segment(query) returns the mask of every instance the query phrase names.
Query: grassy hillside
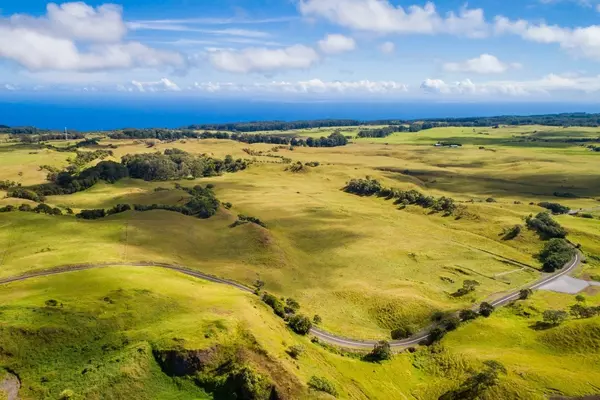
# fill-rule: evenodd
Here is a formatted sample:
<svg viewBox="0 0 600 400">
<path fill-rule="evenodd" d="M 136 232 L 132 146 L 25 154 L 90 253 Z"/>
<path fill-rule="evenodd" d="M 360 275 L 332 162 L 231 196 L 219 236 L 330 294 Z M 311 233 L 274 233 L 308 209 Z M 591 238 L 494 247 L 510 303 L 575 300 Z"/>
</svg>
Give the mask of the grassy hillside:
<svg viewBox="0 0 600 400">
<path fill-rule="evenodd" d="M 592 219 L 565 215 L 554 218 L 569 231 L 569 240 L 580 245 L 588 261 L 576 273 L 583 278 L 600 280 L 600 173 L 597 168 L 599 153 L 590 152 L 579 140 L 599 137 L 597 129 L 530 127 L 493 128 L 444 128 L 411 133 L 398 133 L 382 139 L 356 139 L 346 147 L 289 149 L 267 144 L 247 144 L 225 140 L 186 140 L 170 142 L 101 139 L 100 148 L 111 148 L 115 162 L 125 155 L 159 152 L 172 148 L 223 159 L 227 154 L 253 162 L 247 170 L 199 179 L 159 182 L 123 179 L 113 184 L 100 182 L 85 191 L 46 198 L 48 206 L 61 208 L 65 215 L 53 216 L 20 211 L 0 213 L 0 278 L 67 265 L 90 263 L 162 262 L 181 265 L 251 286 L 260 279 L 268 292 L 298 300 L 303 313 L 322 316 L 322 328 L 350 338 L 390 339 L 390 330 L 409 325 L 425 327 L 436 312 L 461 310 L 539 279 L 541 264 L 537 257 L 545 242 L 525 226 L 524 217 L 544 211 L 539 201 L 556 202 L 592 215 Z M 216 382 L 228 381 L 212 367 L 224 360 L 241 367 L 228 371 L 238 384 L 244 364 L 284 386 L 276 389 L 290 398 L 319 397 L 306 386 L 312 376 L 324 377 L 335 385 L 342 399 L 438 398 L 486 368 L 484 361 L 497 360 L 508 370 L 484 398 L 542 398 L 551 394 L 580 395 L 597 392 L 597 319 L 569 321 L 557 329 L 533 330 L 545 309 L 566 309 L 575 302 L 573 296 L 539 293 L 519 306 L 526 310 L 510 308 L 458 328 L 437 345 L 378 364 L 367 363 L 354 356 L 343 356 L 291 333 L 256 297 L 163 271 L 122 267 L 68 274 L 0 287 L 0 329 L 7 330 L 0 343 L 2 366 L 18 373 L 23 381 L 23 398 L 55 398 L 68 388 L 81 398 L 98 398 L 109 392 L 113 398 L 126 398 L 137 389 L 150 398 L 208 398 L 215 395 Z M 13 180 L 26 186 L 45 182 L 47 172 L 39 169 L 43 164 L 65 169 L 75 154 L 9 142 L 0 144 L 0 180 Z M 200 219 L 170 211 L 126 212 L 93 221 L 79 220 L 65 210 L 108 209 L 118 204 L 185 205 L 191 194 L 174 186 L 212 185 L 216 198 L 232 207 L 221 207 L 212 218 Z M 349 180 L 369 176 L 389 187 L 454 198 L 459 210 L 449 217 L 415 205 L 403 207 L 378 196 L 362 197 L 342 191 Z M 171 350 L 207 359 L 207 372 L 200 379 L 172 378 L 162 371 L 155 350 L 168 359 Z M 300 360 L 292 360 L 285 350 L 298 343 L 307 348 Z M 35 203 L 27 200 L 0 197 L 0 207 Z M 478 282 L 474 291 L 462 296 L 455 295 L 466 280 Z M 257 218 L 265 224 L 235 224 L 240 214 Z M 300 133 L 304 136 L 326 136 L 334 130 L 323 129 Z M 437 142 L 460 142 L 460 148 L 434 147 Z M 522 233 L 509 240 L 506 233 L 519 224 Z M 598 305 L 598 295 L 590 288 L 587 302 Z M 349 126 L 343 134 L 356 135 L 359 128 Z M 63 308 L 44 304 L 54 298 Z M 55 353 L 61 357 L 56 365 L 49 361 Z"/>
<path fill-rule="evenodd" d="M 308 388 L 307 384 L 312 376 L 324 377 L 335 386 L 341 399 L 377 399 L 402 398 L 433 399 L 460 387 L 461 383 L 483 368 L 483 361 L 497 360 L 508 370 L 495 386 L 485 392 L 485 398 L 510 398 L 541 399 L 548 394 L 582 395 L 592 393 L 598 377 L 600 319 L 572 321 L 560 327 L 538 332 L 528 327 L 540 318 L 536 310 L 574 300 L 556 295 L 537 295 L 527 302 L 464 326 L 433 347 L 396 355 L 390 362 L 370 363 L 353 356 L 342 356 L 292 333 L 256 296 L 175 273 L 154 268 L 111 267 L 30 280 L 0 287 L 0 348 L 0 366 L 18 374 L 24 386 L 20 394 L 23 399 L 55 398 L 71 393 L 73 399 L 118 398 L 179 399 L 208 398 L 237 388 L 233 378 L 241 369 L 250 368 L 272 385 L 283 399 L 328 398 Z M 303 347 L 303 352 L 296 361 L 286 352 L 294 345 Z M 200 365 L 189 360 L 192 355 L 200 357 Z M 523 309 L 530 311 L 531 317 L 522 317 Z M 598 297 L 589 297 L 588 302 L 598 302 Z"/>
</svg>

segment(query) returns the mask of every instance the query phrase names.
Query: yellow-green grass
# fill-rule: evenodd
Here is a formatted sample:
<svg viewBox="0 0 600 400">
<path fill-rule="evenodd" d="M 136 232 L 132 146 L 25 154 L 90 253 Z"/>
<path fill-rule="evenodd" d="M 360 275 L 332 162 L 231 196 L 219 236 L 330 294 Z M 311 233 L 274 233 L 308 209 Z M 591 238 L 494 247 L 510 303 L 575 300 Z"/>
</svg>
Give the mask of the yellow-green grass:
<svg viewBox="0 0 600 400">
<path fill-rule="evenodd" d="M 47 165 L 58 168 L 65 168 L 68 164 L 67 159 L 74 154 L 70 153 L 61 153 L 42 148 L 38 146 L 29 146 L 14 144 L 4 144 L 0 146 L 0 180 L 11 180 L 26 186 L 45 182 L 48 172 L 40 169 L 40 165 Z"/>
<path fill-rule="evenodd" d="M 172 183 L 152 183 L 139 180 L 125 179 L 113 184 L 109 184 L 102 182 L 98 183 L 88 190 L 69 195 L 55 196 L 48 197 L 47 202 L 64 208 L 69 207 L 75 210 L 82 209 L 110 208 L 118 204 L 141 204 L 145 205 L 160 204 L 166 204 L 173 205 L 186 203 L 189 198 L 189 194 L 182 190 L 175 189 Z M 170 190 L 163 190 L 155 191 L 156 188 Z"/>
<path fill-rule="evenodd" d="M 538 278 L 539 262 L 534 258 L 544 244 L 529 230 L 511 242 L 502 240 L 503 231 L 517 224 L 524 225 L 523 217 L 544 210 L 529 202 L 557 201 L 575 208 L 588 208 L 599 205 L 593 198 L 564 199 L 551 196 L 554 191 L 571 191 L 570 182 L 581 182 L 575 189 L 593 193 L 598 176 L 590 153 L 576 147 L 568 158 L 562 149 L 502 146 L 497 152 L 479 150 L 478 146 L 466 146 L 460 149 L 437 149 L 430 145 L 444 135 L 455 136 L 460 129 L 451 128 L 390 136 L 412 135 L 414 143 L 386 145 L 381 139 L 372 144 L 367 139 L 341 148 L 301 148 L 274 153 L 302 162 L 319 161 L 321 166 L 296 175 L 286 170 L 284 165 L 257 163 L 245 172 L 181 183 L 186 186 L 213 183 L 219 200 L 235 204 L 230 213 L 223 212 L 206 222 L 168 212 L 132 213 L 92 222 L 75 222 L 71 216 L 40 223 L 39 231 L 55 225 L 59 233 L 41 234 L 36 247 L 57 250 L 32 256 L 24 249 L 5 261 L 6 274 L 82 261 L 151 260 L 180 263 L 250 284 L 258 277 L 267 283 L 267 290 L 297 298 L 309 313 L 322 315 L 326 329 L 353 337 L 386 337 L 393 326 L 407 322 L 423 325 L 434 310 L 460 308 L 494 293 L 512 290 Z M 371 175 L 389 186 L 419 190 L 435 196 L 451 196 L 466 206 L 466 215 L 459 220 L 433 215 L 416 206 L 401 211 L 388 200 L 354 196 L 340 191 L 349 179 Z M 49 197 L 49 204 L 76 209 L 108 207 L 118 203 L 179 203 L 182 192 L 153 192 L 156 186 L 172 187 L 172 182 L 156 183 L 126 180 L 114 185 L 100 184 L 90 190 L 72 195 Z M 217 140 L 187 140 L 158 144 L 150 150 L 142 141 L 105 141 L 119 145 L 114 158 L 130 153 L 142 153 L 176 147 L 193 153 L 252 158 L 242 150 L 269 151 L 274 145 Z M 228 228 L 237 213 L 258 217 L 269 225 L 267 230 L 252 226 Z M 474 279 L 482 284 L 475 293 L 460 300 L 448 296 L 461 286 L 464 279 Z M 596 244 L 599 235 L 592 230 L 600 221 L 579 222 L 565 215 L 564 220 L 590 225 L 583 240 Z M 490 135 L 509 137 L 538 127 L 490 130 Z M 71 228 L 89 243 L 89 251 L 74 250 Z M 45 244 L 53 237 L 66 238 L 63 246 Z M 427 171 L 427 177 L 405 171 Z M 353 321 L 353 331 L 347 332 L 347 321 Z M 465 137 L 482 135 L 462 130 Z M 495 198 L 497 203 L 485 203 L 487 197 Z M 279 161 L 260 156 L 259 161 Z M 433 136 L 421 144 L 424 135 Z M 129 245 L 125 246 L 125 225 Z M 576 243 L 581 235 L 572 233 Z M 98 241 L 95 234 L 105 232 Z"/>
<path fill-rule="evenodd" d="M 109 267 L 94 270 L 73 272 L 0 286 L 0 345 L 0 366 L 17 373 L 22 381 L 21 399 L 56 398 L 65 389 L 73 390 L 75 399 L 124 398 L 171 399 L 210 398 L 187 379 L 171 379 L 162 373 L 152 354 L 153 350 L 185 349 L 190 350 L 207 350 L 217 345 L 260 350 L 261 357 L 250 358 L 254 368 L 298 388 L 293 398 L 326 398 L 306 389 L 306 383 L 313 375 L 327 378 L 333 383 L 342 399 L 436 399 L 445 392 L 455 389 L 470 376 L 483 368 L 482 361 L 498 360 L 508 369 L 508 375 L 502 375 L 498 386 L 485 393 L 484 399 L 503 398 L 542 399 L 550 394 L 581 395 L 595 393 L 594 383 L 600 378 L 597 367 L 599 342 L 594 332 L 600 329 L 600 320 L 568 321 L 563 326 L 543 331 L 530 329 L 546 308 L 563 308 L 575 302 L 573 296 L 540 293 L 515 308 L 497 311 L 491 318 L 472 322 L 447 335 L 439 346 L 421 349 L 414 354 L 404 353 L 380 364 L 367 363 L 359 359 L 337 355 L 294 334 L 255 296 L 235 289 L 189 277 L 175 272 L 146 267 Z M 302 345 L 306 351 L 296 360 L 291 359 L 286 352 L 290 345 Z M 599 297 L 589 296 L 586 301 L 591 305 L 598 303 Z M 47 300 L 56 300 L 57 306 L 46 305 Z M 530 313 L 530 317 L 523 317 L 522 310 Z"/>
<path fill-rule="evenodd" d="M 509 373 L 495 393 L 491 393 L 488 398 L 520 398 L 542 399 L 552 395 L 581 396 L 599 393 L 597 383 L 600 382 L 600 371 L 597 367 L 600 362 L 600 317 L 583 320 L 572 319 L 558 327 L 548 328 L 536 328 L 538 322 L 542 321 L 542 313 L 546 310 L 568 310 L 568 306 L 576 303 L 575 296 L 544 292 L 537 292 L 533 298 L 524 302 L 519 302 L 514 306 L 496 311 L 491 318 L 478 320 L 465 325 L 449 335 L 442 341 L 442 345 L 456 355 L 472 360 L 497 360 L 507 367 Z M 590 306 L 600 305 L 600 295 L 591 296 L 587 295 L 586 303 Z"/>
</svg>

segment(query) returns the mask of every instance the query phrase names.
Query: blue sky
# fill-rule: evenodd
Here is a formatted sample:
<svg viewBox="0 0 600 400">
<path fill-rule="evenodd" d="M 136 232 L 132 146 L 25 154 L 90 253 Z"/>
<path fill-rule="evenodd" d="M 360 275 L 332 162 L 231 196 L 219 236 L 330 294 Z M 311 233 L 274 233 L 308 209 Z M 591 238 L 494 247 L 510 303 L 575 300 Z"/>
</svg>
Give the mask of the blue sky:
<svg viewBox="0 0 600 400">
<path fill-rule="evenodd" d="M 600 0 L 474 0 L 470 1 L 442 0 L 435 2 L 392 0 L 125 0 L 113 4 L 99 1 L 54 3 L 38 0 L 18 0 L 2 4 L 0 11 L 0 92 L 34 95 L 42 93 L 105 93 L 116 96 L 141 93 L 154 96 L 168 92 L 179 96 L 264 98 L 333 98 L 448 99 L 528 101 L 600 101 L 600 24 Z"/>
</svg>

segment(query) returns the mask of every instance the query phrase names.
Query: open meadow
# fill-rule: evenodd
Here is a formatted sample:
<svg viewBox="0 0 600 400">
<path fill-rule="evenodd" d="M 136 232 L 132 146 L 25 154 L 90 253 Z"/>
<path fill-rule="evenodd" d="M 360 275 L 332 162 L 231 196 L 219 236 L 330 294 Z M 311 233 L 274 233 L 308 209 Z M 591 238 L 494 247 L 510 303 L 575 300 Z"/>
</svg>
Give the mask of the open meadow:
<svg viewBox="0 0 600 400">
<path fill-rule="evenodd" d="M 246 159 L 247 167 L 201 177 L 179 175 L 176 179 L 142 180 L 130 174 L 112 183 L 100 180 L 84 190 L 44 195 L 43 203 L 61 213 L 16 211 L 0 213 L 0 279 L 76 264 L 153 262 L 177 265 L 250 286 L 299 303 L 303 314 L 321 317 L 320 329 L 351 339 L 390 340 L 393 329 L 425 329 L 436 315 L 459 311 L 526 286 L 542 277 L 544 265 L 538 256 L 548 241 L 526 223 L 525 218 L 546 211 L 539 203 L 557 203 L 572 211 L 552 218 L 568 231 L 568 240 L 579 246 L 587 261 L 576 269 L 576 276 L 600 282 L 600 153 L 586 146 L 599 143 L 600 128 L 521 126 L 492 128 L 437 128 L 413 132 L 399 132 L 383 138 L 357 138 L 360 127 L 341 128 L 342 134 L 353 137 L 348 145 L 336 147 L 279 146 L 265 143 L 248 144 L 233 140 L 188 138 L 172 141 L 100 138 L 93 146 L 76 148 L 61 140 L 28 145 L 0 138 L 0 181 L 12 181 L 27 189 L 46 183 L 49 170 L 60 170 L 81 160 L 77 174 L 108 161 L 177 149 L 195 157 Z M 438 344 L 395 356 L 391 361 L 373 364 L 291 333 L 257 296 L 164 270 L 123 266 L 71 273 L 0 286 L 0 365 L 19 374 L 22 398 L 57 398 L 65 390 L 72 390 L 76 398 L 124 398 L 141 389 L 147 398 L 213 398 L 217 387 L 236 387 L 211 369 L 195 380 L 165 376 L 161 359 L 167 350 L 206 350 L 220 359 L 230 357 L 274 381 L 279 398 L 318 398 L 325 395 L 306 386 L 312 376 L 322 376 L 334 384 L 340 398 L 371 399 L 410 398 L 435 399 L 455 389 L 492 359 L 508 370 L 500 375 L 500 383 L 479 398 L 541 399 L 551 395 L 576 396 L 600 392 L 600 317 L 569 321 L 551 329 L 534 329 L 546 309 L 566 310 L 577 301 L 573 295 L 537 292 L 530 298 L 449 332 Z M 344 190 L 349 181 L 367 176 L 383 186 L 453 200 L 454 209 L 447 213 L 417 204 L 404 204 L 382 195 L 357 195 Z M 220 202 L 210 218 L 199 218 L 164 208 L 183 209 L 198 197 L 197 184 Z M 30 199 L 7 197 L 15 186 L 0 190 L 0 206 L 39 205 Z M 140 206 L 90 220 L 74 216 L 88 210 L 108 210 L 121 205 Z M 337 127 L 276 133 L 282 135 L 319 138 L 335 132 Z M 600 306 L 598 290 L 585 293 L 587 305 Z M 297 360 L 285 353 L 294 344 L 306 350 Z M 78 153 L 107 151 L 89 161 Z"/>
</svg>

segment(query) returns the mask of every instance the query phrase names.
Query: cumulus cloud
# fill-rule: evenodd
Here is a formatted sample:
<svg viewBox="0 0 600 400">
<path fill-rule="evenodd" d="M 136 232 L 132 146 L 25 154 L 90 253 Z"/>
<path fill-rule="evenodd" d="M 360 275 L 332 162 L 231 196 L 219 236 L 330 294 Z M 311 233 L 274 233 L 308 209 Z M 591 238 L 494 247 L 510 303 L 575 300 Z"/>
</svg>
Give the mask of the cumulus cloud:
<svg viewBox="0 0 600 400">
<path fill-rule="evenodd" d="M 328 34 L 324 39 L 319 41 L 319 47 L 322 52 L 330 54 L 336 54 L 351 51 L 356 48 L 356 43 L 354 39 L 340 34 Z"/>
<path fill-rule="evenodd" d="M 257 48 L 248 48 L 240 51 L 223 49 L 214 51 L 209 54 L 209 60 L 214 67 L 221 70 L 234 73 L 263 72 L 272 72 L 284 69 L 307 69 L 320 60 L 319 56 L 313 48 L 302 45 L 295 45 L 290 47 L 279 49 Z"/>
<path fill-rule="evenodd" d="M 495 23 L 495 32 L 498 34 L 512 34 L 517 35 L 528 41 L 547 44 L 558 44 L 562 49 L 579 54 L 592 59 L 600 60 L 600 25 L 594 25 L 586 27 L 568 28 L 561 27 L 557 25 L 534 24 L 524 20 L 520 20 L 512 21 L 504 17 L 497 17 Z"/>
<path fill-rule="evenodd" d="M 181 91 L 180 87 L 176 84 L 167 78 L 163 78 L 158 81 L 152 82 L 146 82 L 132 81 L 131 85 L 140 92 L 177 92 Z M 121 91 L 131 91 L 131 87 L 119 86 L 116 88 Z"/>
<path fill-rule="evenodd" d="M 395 50 L 395 44 L 392 42 L 388 42 L 390 41 L 382 43 L 379 47 L 379 49 L 382 53 L 387 54 L 392 54 Z"/>
<path fill-rule="evenodd" d="M 446 72 L 465 72 L 481 74 L 498 74 L 503 73 L 512 68 L 516 69 L 521 67 L 521 65 L 517 63 L 506 64 L 502 62 L 495 56 L 488 54 L 482 54 L 481 56 L 458 63 L 455 62 L 445 63 L 443 67 Z"/>
<path fill-rule="evenodd" d="M 215 83 L 211 82 L 205 83 L 195 83 L 191 89 L 210 93 L 223 92 L 284 93 L 303 94 L 353 94 L 381 94 L 404 93 L 408 92 L 408 86 L 399 82 L 391 81 L 372 81 L 368 80 L 354 81 L 324 81 L 320 79 L 312 79 L 312 80 L 292 82 L 286 81 L 273 81 L 265 83 L 244 84 L 230 83 Z"/>
<path fill-rule="evenodd" d="M 154 49 L 138 42 L 124 42 L 127 29 L 122 18 L 122 9 L 114 5 L 102 5 L 95 8 L 80 2 L 58 5 L 51 3 L 47 5 L 47 14 L 39 18 L 21 14 L 16 14 L 9 18 L 0 18 L 0 57 L 11 60 L 32 71 L 54 70 L 73 71 L 87 71 L 142 67 L 156 68 L 166 66 L 181 68 L 185 66 L 185 59 L 178 53 Z"/>
<path fill-rule="evenodd" d="M 433 3 L 429 2 L 422 7 L 417 5 L 407 7 L 395 6 L 387 0 L 299 0 L 299 10 L 304 16 L 323 18 L 342 26 L 357 30 L 386 34 L 448 34 L 471 37 L 484 37 L 488 35 L 489 27 L 485 20 L 483 10 L 463 8 L 457 13 L 450 12 L 443 16 L 438 13 Z"/>
</svg>

